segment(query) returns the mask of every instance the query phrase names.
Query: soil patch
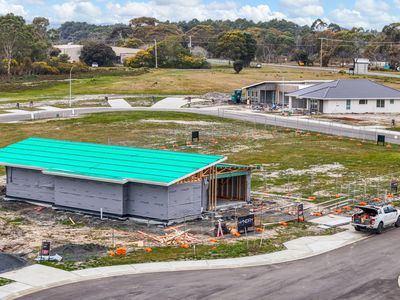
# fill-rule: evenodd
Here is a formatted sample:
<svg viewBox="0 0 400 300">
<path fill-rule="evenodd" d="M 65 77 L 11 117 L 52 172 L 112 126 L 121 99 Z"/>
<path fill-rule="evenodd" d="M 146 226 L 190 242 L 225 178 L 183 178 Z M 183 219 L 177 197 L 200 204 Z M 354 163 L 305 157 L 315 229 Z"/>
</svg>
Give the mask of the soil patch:
<svg viewBox="0 0 400 300">
<path fill-rule="evenodd" d="M 63 260 L 68 261 L 84 261 L 88 259 L 105 255 L 108 249 L 104 246 L 96 244 L 85 244 L 81 245 L 77 244 L 67 244 L 55 248 L 52 250 L 52 254 L 58 254 L 63 257 Z"/>
<path fill-rule="evenodd" d="M 0 253 L 0 273 L 7 272 L 16 269 L 20 268 L 26 265 L 26 261 L 19 257 L 9 254 L 4 253 Z"/>
</svg>

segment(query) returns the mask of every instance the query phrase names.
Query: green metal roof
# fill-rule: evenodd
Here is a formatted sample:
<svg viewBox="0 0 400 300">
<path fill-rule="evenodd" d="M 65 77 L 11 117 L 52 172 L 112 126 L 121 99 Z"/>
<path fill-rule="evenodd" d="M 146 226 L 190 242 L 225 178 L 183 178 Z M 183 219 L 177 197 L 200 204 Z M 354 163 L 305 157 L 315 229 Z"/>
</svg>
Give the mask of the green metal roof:
<svg viewBox="0 0 400 300">
<path fill-rule="evenodd" d="M 131 182 L 140 182 L 167 186 L 177 182 L 208 167 L 224 161 L 227 157 L 199 154 L 149 149 L 107 145 L 36 138 L 29 138 L 0 149 L 0 165 L 10 166 L 41 170 L 45 174 L 97 180 L 120 183 Z"/>
</svg>

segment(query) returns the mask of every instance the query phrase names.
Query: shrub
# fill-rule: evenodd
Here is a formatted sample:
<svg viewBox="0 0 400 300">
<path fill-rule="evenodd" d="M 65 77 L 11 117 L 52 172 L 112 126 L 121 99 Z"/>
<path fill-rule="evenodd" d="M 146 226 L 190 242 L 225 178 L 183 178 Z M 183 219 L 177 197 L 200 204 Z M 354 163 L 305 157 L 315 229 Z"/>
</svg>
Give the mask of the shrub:
<svg viewBox="0 0 400 300">
<path fill-rule="evenodd" d="M 243 68 L 244 66 L 244 62 L 241 60 L 237 60 L 235 61 L 234 61 L 233 65 L 234 71 L 235 69 L 236 74 L 239 74 Z"/>
<path fill-rule="evenodd" d="M 146 67 L 150 67 L 150 68 L 155 66 L 155 58 L 153 54 L 150 50 L 140 50 L 136 55 L 132 57 L 128 57 L 128 58 L 124 60 L 124 65 L 128 67 L 135 68 Z"/>
<path fill-rule="evenodd" d="M 32 68 L 33 74 L 40 75 L 55 75 L 60 73 L 58 69 L 56 67 L 50 66 L 45 62 L 35 62 L 33 63 L 32 64 Z"/>
</svg>

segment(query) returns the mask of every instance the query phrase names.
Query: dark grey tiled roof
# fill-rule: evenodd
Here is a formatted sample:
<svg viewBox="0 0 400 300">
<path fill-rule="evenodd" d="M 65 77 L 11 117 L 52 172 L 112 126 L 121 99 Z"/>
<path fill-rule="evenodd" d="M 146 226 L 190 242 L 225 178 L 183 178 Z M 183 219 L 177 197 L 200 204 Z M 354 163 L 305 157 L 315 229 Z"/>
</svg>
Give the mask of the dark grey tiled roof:
<svg viewBox="0 0 400 300">
<path fill-rule="evenodd" d="M 301 98 L 324 99 L 400 99 L 400 91 L 390 87 L 365 79 L 356 79 L 350 80 L 337 80 L 330 82 L 318 84 L 287 94 L 287 96 L 291 96 Z"/>
</svg>

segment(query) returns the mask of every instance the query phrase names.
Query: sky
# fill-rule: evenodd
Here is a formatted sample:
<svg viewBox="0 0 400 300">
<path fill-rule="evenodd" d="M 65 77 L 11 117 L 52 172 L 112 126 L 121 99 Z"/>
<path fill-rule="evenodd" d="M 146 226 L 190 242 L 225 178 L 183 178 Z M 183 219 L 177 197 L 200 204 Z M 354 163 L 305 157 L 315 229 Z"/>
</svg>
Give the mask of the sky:
<svg viewBox="0 0 400 300">
<path fill-rule="evenodd" d="M 163 21 L 168 20 L 173 21 L 197 19 L 201 20 L 208 19 L 229 19 L 246 18 L 255 21 L 268 21 L 275 18 L 291 20 L 301 25 L 311 25 L 315 19 L 320 18 L 329 23 L 336 23 L 346 28 L 359 27 L 381 30 L 384 25 L 400 21 L 400 0 L 255 0 L 240 1 L 236 0 L 148 0 L 119 0 L 115 1 L 101 0 L 51 0 L 47 1 L 41 0 L 0 0 L 0 15 L 11 12 L 24 17 L 28 22 L 37 16 L 43 16 L 48 18 L 53 28 L 66 21 L 85 21 L 89 23 L 100 24 L 126 23 L 133 18 L 143 16 L 151 16 Z"/>
</svg>

